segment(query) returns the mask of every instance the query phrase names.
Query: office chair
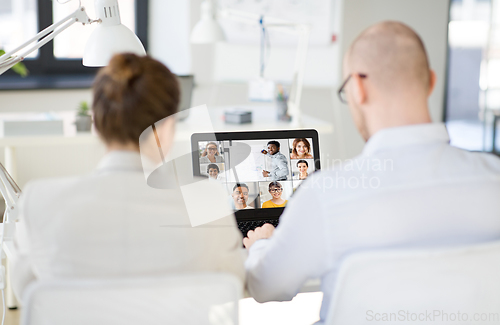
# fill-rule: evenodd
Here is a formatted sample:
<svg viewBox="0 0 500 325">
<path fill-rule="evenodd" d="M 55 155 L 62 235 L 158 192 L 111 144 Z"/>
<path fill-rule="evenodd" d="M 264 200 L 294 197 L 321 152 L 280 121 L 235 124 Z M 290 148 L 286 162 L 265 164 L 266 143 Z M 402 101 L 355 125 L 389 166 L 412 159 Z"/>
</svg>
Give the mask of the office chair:
<svg viewBox="0 0 500 325">
<path fill-rule="evenodd" d="M 238 302 L 242 295 L 242 282 L 232 275 L 218 273 L 193 273 L 188 275 L 175 275 L 162 277 L 107 279 L 80 279 L 45 281 L 39 281 L 28 287 L 21 317 L 21 325 L 96 325 L 101 324 L 140 325 L 166 325 L 170 324 L 203 325 L 238 325 Z"/>
<path fill-rule="evenodd" d="M 327 325 L 371 324 L 383 321 L 384 317 L 388 323 L 460 324 L 500 324 L 500 241 L 491 243 L 458 248 L 434 249 L 373 251 L 357 253 L 347 257 L 341 265 L 334 292 L 326 321 Z"/>
</svg>

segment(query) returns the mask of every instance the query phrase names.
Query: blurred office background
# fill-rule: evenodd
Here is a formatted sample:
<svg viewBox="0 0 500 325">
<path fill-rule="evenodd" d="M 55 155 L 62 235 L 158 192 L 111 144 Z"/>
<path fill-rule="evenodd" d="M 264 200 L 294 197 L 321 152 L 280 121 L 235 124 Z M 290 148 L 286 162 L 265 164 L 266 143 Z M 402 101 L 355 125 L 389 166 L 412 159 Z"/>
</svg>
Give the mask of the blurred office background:
<svg viewBox="0 0 500 325">
<path fill-rule="evenodd" d="M 335 131 L 320 137 L 322 159 L 348 159 L 360 153 L 364 144 L 352 121 L 348 107 L 338 101 L 336 91 L 342 81 L 342 57 L 349 45 L 362 30 L 379 21 L 388 19 L 401 21 L 413 27 L 421 36 L 427 48 L 431 65 L 438 77 L 438 82 L 429 102 L 433 122 L 447 122 L 453 145 L 475 151 L 493 151 L 494 131 L 500 109 L 500 60 L 500 53 L 495 49 L 499 42 L 496 22 L 500 19 L 498 0 L 274 0 L 274 6 L 266 6 L 272 1 L 242 0 L 219 0 L 218 5 L 271 13 L 278 18 L 294 20 L 305 19 L 315 23 L 309 46 L 301 105 L 303 113 L 330 123 Z M 163 62 L 177 75 L 194 75 L 195 84 L 191 106 L 207 104 L 209 109 L 221 107 L 264 106 L 270 104 L 250 102 L 248 98 L 248 83 L 259 76 L 260 58 L 259 28 L 225 21 L 228 42 L 195 46 L 189 42 L 190 33 L 200 17 L 201 0 L 119 0 L 123 23 L 139 34 L 149 54 Z M 74 112 L 82 101 L 92 102 L 90 84 L 95 71 L 70 62 L 81 57 L 85 40 L 94 28 L 75 25 L 57 37 L 52 47 L 48 46 L 30 56 L 30 76 L 22 79 L 11 72 L 0 77 L 0 120 L 13 114 Z M 98 143 L 60 144 L 38 142 L 16 147 L 17 182 L 23 188 L 29 180 L 41 177 L 69 176 L 90 172 L 104 154 L 104 147 Z M 64 4 L 48 0 L 1 0 L 0 5 L 0 48 L 9 49 L 75 9 L 78 4 L 77 0 Z M 288 89 L 292 83 L 297 41 L 295 37 L 270 30 L 269 48 L 265 77 L 283 85 Z M 89 13 L 93 17 L 93 0 L 82 0 Z M 306 309 L 319 308 L 320 295 Z M 281 305 L 276 303 L 268 306 L 270 315 Z M 0 149 L 0 162 L 5 162 L 5 153 Z M 299 307 L 296 314 L 290 314 L 291 320 L 303 311 Z M 247 320 L 255 316 L 247 313 Z"/>
<path fill-rule="evenodd" d="M 316 0 L 312 2 L 284 0 L 278 2 L 284 9 L 280 11 L 274 8 L 272 13 L 286 19 L 307 6 L 310 19 L 320 21 L 319 32 L 312 33 L 307 60 L 303 94 L 301 105 L 303 113 L 331 123 L 334 127 L 334 132 L 320 139 L 323 159 L 347 159 L 360 153 L 364 144 L 353 124 L 348 107 L 340 104 L 335 93 L 342 80 L 342 56 L 354 38 L 365 28 L 378 21 L 388 19 L 403 21 L 417 30 L 427 46 L 432 66 L 438 77 L 438 84 L 430 100 L 433 121 L 443 121 L 445 104 L 448 54 L 448 25 L 450 6 L 449 0 Z M 147 19 L 147 49 L 149 54 L 167 64 L 178 75 L 194 75 L 196 86 L 193 93 L 192 106 L 207 104 L 209 108 L 250 104 L 259 105 L 248 101 L 248 82 L 258 77 L 260 53 L 258 27 L 231 25 L 228 42 L 205 45 L 190 45 L 189 36 L 193 27 L 199 19 L 201 0 L 168 1 L 149 0 Z M 70 89 L 69 84 L 85 84 L 85 77 L 73 81 L 70 74 L 61 83 L 49 79 L 66 71 L 56 71 L 52 75 L 39 77 L 32 74 L 20 88 L 31 86 L 29 79 L 37 77 L 47 81 L 38 82 L 33 89 L 0 91 L 0 113 L 75 111 L 81 101 L 92 101 L 90 88 Z M 103 153 L 102 146 L 28 146 L 17 149 L 18 181 L 22 187 L 31 179 L 38 177 L 65 176 L 91 171 Z M 47 0 L 4 0 L 0 6 L 0 47 L 8 48 L 33 34 L 42 27 L 35 23 L 41 16 L 38 7 Z M 265 77 L 287 86 L 292 83 L 293 66 L 297 49 L 296 38 L 270 30 L 270 48 Z M 88 31 L 76 24 L 56 38 L 52 54 L 55 62 L 68 58 L 77 57 Z M 489 2 L 469 0 L 452 2 L 453 17 L 472 20 L 488 16 Z M 479 87 L 470 80 L 475 76 L 463 75 L 468 70 L 474 71 L 477 54 L 474 48 L 456 52 L 450 51 L 452 66 L 449 71 L 453 73 L 453 61 L 457 55 L 468 67 L 460 70 L 460 80 L 450 84 L 473 84 L 474 90 Z M 446 117 L 450 120 L 477 119 L 477 103 L 467 97 L 472 106 L 462 109 L 463 99 L 457 107 L 450 107 L 454 102 L 449 99 Z M 134 28 L 134 0 L 119 0 L 125 23 Z M 75 0 L 64 5 L 50 1 L 46 2 L 52 6 L 52 20 L 77 7 Z M 240 1 L 222 0 L 221 5 L 249 4 L 249 8 L 259 8 L 253 0 Z M 479 9 L 469 18 L 463 18 L 460 13 L 472 11 L 458 8 L 467 5 Z M 83 2 L 90 11 L 93 7 L 92 1 Z M 0 162 L 5 158 L 0 150 Z M 237 38 L 238 32 L 245 37 Z"/>
</svg>

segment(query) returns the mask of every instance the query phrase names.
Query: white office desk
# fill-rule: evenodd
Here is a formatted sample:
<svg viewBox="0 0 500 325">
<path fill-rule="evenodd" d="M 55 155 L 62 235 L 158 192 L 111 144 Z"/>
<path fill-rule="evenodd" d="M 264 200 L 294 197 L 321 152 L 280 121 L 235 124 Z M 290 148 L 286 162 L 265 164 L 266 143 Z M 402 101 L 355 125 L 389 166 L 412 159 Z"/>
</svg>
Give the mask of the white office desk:
<svg viewBox="0 0 500 325">
<path fill-rule="evenodd" d="M 276 130 L 301 129 L 315 129 L 320 133 L 333 133 L 333 125 L 323 120 L 306 115 L 302 115 L 301 122 L 297 128 L 292 122 L 279 121 L 275 118 L 277 114 L 275 106 L 222 106 L 209 109 L 210 118 L 214 131 L 219 132 L 244 131 Z M 178 128 L 183 128 L 181 138 L 190 138 L 191 134 L 198 132 L 199 127 L 205 126 L 207 122 L 202 115 L 196 115 L 190 114 L 188 118 L 178 124 Z M 252 123 L 242 124 L 229 124 L 224 122 L 224 111 L 233 109 L 235 108 L 252 111 Z"/>
</svg>

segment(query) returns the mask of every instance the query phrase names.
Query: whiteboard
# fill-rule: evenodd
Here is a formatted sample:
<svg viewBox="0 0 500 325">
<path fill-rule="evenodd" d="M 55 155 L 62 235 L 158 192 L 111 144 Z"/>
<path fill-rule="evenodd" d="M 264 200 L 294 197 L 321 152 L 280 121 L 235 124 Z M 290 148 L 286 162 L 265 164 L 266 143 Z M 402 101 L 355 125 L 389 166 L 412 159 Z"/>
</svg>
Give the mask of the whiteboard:
<svg viewBox="0 0 500 325">
<path fill-rule="evenodd" d="M 331 43 L 331 37 L 333 29 L 333 17 L 332 10 L 334 7 L 334 0 L 219 0 L 219 5 L 225 9 L 230 9 L 272 17 L 299 23 L 305 23 L 311 26 L 310 44 L 321 45 L 327 45 Z M 220 23 L 223 28 L 229 43 L 252 44 L 260 44 L 260 29 L 256 21 L 256 25 L 237 22 L 228 18 L 220 18 Z M 297 45 L 297 36 L 270 29 L 269 33 L 271 45 Z"/>
<path fill-rule="evenodd" d="M 265 180 L 262 173 L 263 170 L 268 170 L 267 167 L 268 164 L 267 157 L 261 153 L 267 143 L 265 141 L 261 143 L 255 143 L 256 141 L 250 145 L 251 151 L 248 157 L 239 164 L 237 166 L 233 166 L 234 173 L 230 173 L 229 177 L 229 181 L 252 182 L 261 181 Z M 233 160 L 237 157 L 232 157 Z"/>
</svg>

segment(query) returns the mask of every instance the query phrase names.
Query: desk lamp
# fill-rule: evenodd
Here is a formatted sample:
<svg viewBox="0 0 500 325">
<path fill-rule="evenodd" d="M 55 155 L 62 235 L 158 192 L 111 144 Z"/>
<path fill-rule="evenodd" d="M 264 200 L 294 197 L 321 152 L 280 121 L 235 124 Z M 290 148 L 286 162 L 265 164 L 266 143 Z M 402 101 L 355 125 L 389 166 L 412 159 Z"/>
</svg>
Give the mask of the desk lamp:
<svg viewBox="0 0 500 325">
<path fill-rule="evenodd" d="M 0 190 L 5 202 L 5 210 L 0 232 L 0 253 L 3 249 L 3 243 L 5 236 L 12 237 L 15 230 L 14 226 L 17 218 L 18 209 L 17 208 L 17 203 L 21 194 L 21 190 L 1 163 L 0 165 Z M 5 320 L 6 306 L 4 288 L 5 290 L 6 280 L 5 268 L 2 264 L 0 268 L 0 289 L 2 296 L 3 312 L 1 325 L 3 325 Z"/>
<path fill-rule="evenodd" d="M 90 19 L 80 1 L 78 9 L 60 21 L 51 25 L 24 43 L 0 57 L 0 75 L 18 63 L 24 60 L 26 56 L 40 48 L 52 40 L 60 33 L 75 23 L 80 23 L 87 25 L 94 23 L 99 24 L 87 41 L 84 52 L 83 65 L 97 67 L 107 65 L 112 56 L 117 53 L 129 52 L 139 55 L 146 55 L 145 49 L 136 35 L 121 23 L 120 14 L 117 0 L 94 0 L 97 16 L 95 20 Z M 6 207 L 0 231 L 0 252 L 3 248 L 3 243 L 5 236 L 11 237 L 14 231 L 13 227 L 17 218 L 17 203 L 21 194 L 21 190 L 6 170 L 0 163 L 0 192 L 4 198 Z M 5 268 L 1 265 L 0 272 L 0 289 L 2 294 L 3 308 L 2 325 L 4 324 L 6 307 L 4 294 L 5 282 Z"/>
<path fill-rule="evenodd" d="M 205 0 L 201 5 L 201 19 L 194 27 L 191 34 L 191 43 L 196 44 L 207 44 L 225 40 L 225 36 L 221 27 L 217 20 L 217 16 L 228 18 L 232 20 L 249 24 L 259 25 L 262 29 L 261 44 L 261 62 L 260 77 L 264 78 L 265 58 L 266 29 L 269 28 L 298 35 L 298 46 L 294 69 L 294 73 L 290 95 L 287 102 L 289 111 L 292 118 L 292 125 L 295 127 L 301 127 L 301 119 L 300 102 L 301 98 L 310 31 L 311 27 L 303 23 L 297 23 L 271 17 L 266 17 L 259 15 L 231 9 L 216 9 L 216 4 L 215 0 Z"/>
<path fill-rule="evenodd" d="M 83 65 L 91 67 L 105 66 L 114 54 L 119 53 L 128 52 L 142 55 L 146 54 L 144 47 L 136 35 L 121 23 L 120 14 L 117 0 L 95 0 L 94 3 L 97 15 L 97 19 L 93 20 L 89 18 L 80 0 L 78 9 L 60 21 L 51 25 L 32 38 L 11 51 L 6 53 L 0 57 L 0 75 L 19 62 L 23 61 L 26 56 L 43 46 L 53 39 L 60 33 L 75 23 L 81 23 L 84 25 L 95 23 L 99 24 L 87 41 L 84 52 Z"/>
</svg>

